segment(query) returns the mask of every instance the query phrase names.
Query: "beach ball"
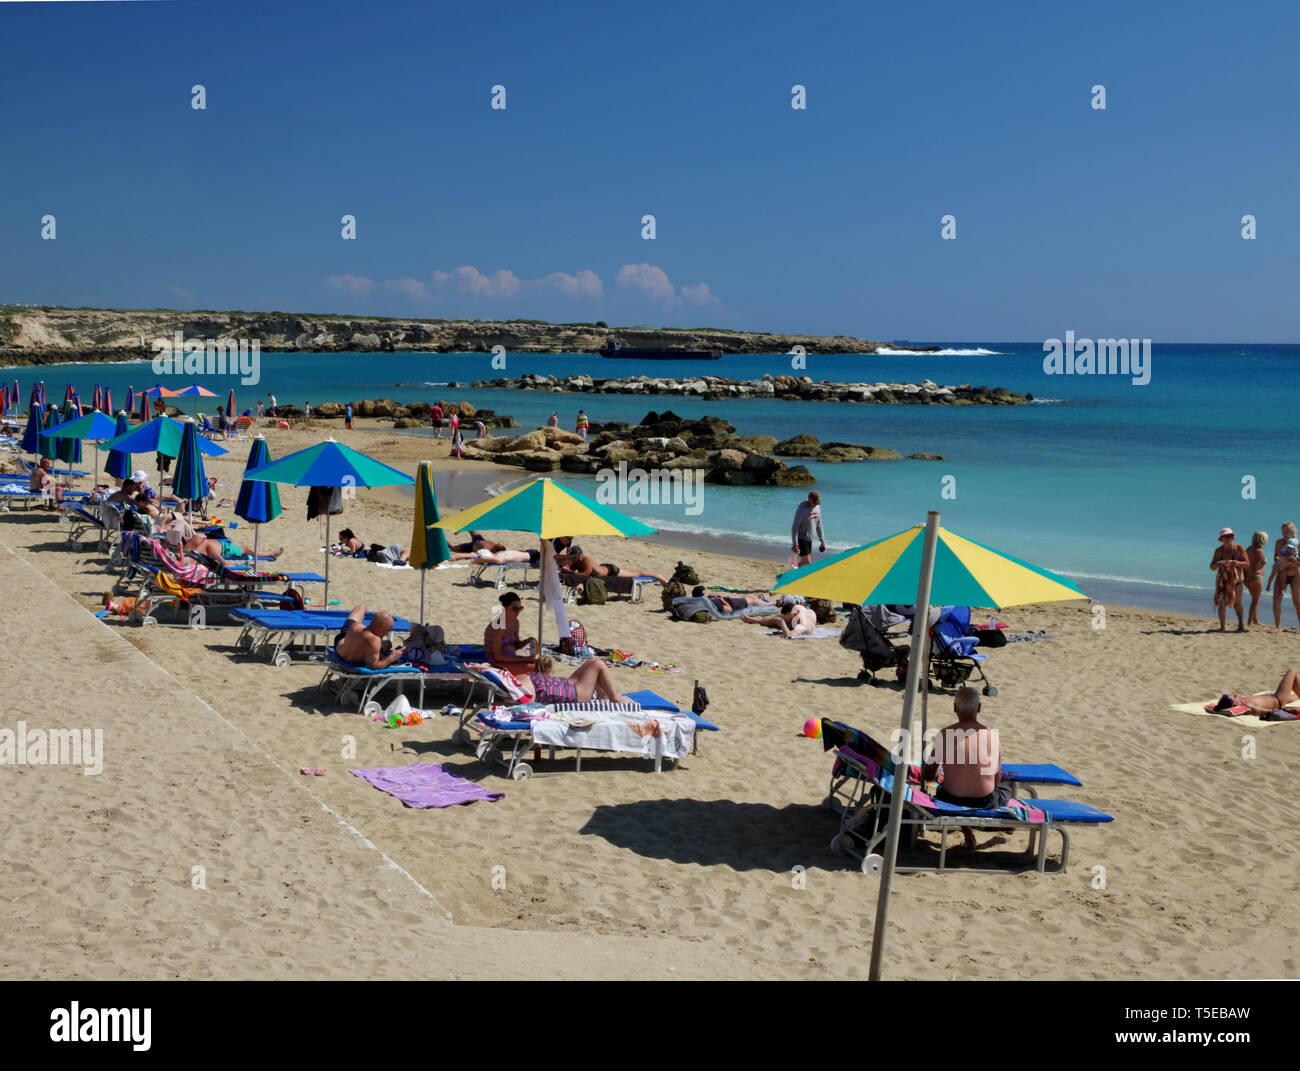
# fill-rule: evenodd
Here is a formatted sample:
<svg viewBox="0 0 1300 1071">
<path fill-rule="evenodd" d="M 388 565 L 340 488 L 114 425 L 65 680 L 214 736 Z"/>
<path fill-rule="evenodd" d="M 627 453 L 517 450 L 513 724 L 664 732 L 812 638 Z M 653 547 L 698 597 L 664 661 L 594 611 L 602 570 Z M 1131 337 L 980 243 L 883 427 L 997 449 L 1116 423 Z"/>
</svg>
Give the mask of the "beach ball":
<svg viewBox="0 0 1300 1071">
<path fill-rule="evenodd" d="M 814 739 L 820 739 L 822 732 L 822 724 L 820 718 L 813 717 L 806 720 L 803 726 L 803 733 L 807 738 Z"/>
</svg>

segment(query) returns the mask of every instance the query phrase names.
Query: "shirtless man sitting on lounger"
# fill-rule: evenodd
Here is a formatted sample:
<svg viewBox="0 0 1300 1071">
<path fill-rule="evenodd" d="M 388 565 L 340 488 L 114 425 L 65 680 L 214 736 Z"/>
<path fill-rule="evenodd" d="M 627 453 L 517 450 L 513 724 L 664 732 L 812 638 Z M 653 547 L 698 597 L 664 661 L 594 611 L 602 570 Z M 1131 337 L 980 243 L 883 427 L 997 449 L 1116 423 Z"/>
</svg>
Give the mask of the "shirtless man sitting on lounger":
<svg viewBox="0 0 1300 1071">
<path fill-rule="evenodd" d="M 810 607 L 800 604 L 791 604 L 778 616 L 773 616 L 756 618 L 745 614 L 739 619 L 743 622 L 780 630 L 787 638 L 814 633 L 817 626 L 816 614 Z"/>
<path fill-rule="evenodd" d="M 936 795 L 938 800 L 962 807 L 992 809 L 1004 806 L 1012 796 L 1012 784 L 1001 780 L 1002 767 L 1001 750 L 997 730 L 982 725 L 978 719 L 982 704 L 978 692 L 972 687 L 964 686 L 958 689 L 954 699 L 954 708 L 958 721 L 938 732 L 921 769 L 926 779 L 936 777 L 940 767 L 943 771 L 943 781 Z M 963 827 L 963 847 L 969 850 L 977 847 L 973 828 Z"/>
<path fill-rule="evenodd" d="M 342 660 L 351 664 L 371 669 L 384 669 L 398 661 L 405 654 L 405 645 L 389 649 L 390 645 L 385 638 L 393 630 L 394 618 L 390 613 L 381 611 L 374 614 L 369 627 L 364 624 L 366 612 L 365 606 L 358 606 L 351 611 L 343 627 L 333 640 L 333 648 Z"/>
<path fill-rule="evenodd" d="M 1224 694 L 1215 706 L 1214 711 L 1218 713 L 1229 713 L 1232 707 L 1247 707 L 1252 714 L 1263 714 L 1279 710 L 1294 700 L 1300 699 L 1300 680 L 1296 668 L 1291 668 L 1286 671 L 1274 693 L 1260 693 L 1248 695 L 1232 694 Z"/>
<path fill-rule="evenodd" d="M 665 578 L 649 570 L 626 566 L 621 567 L 610 563 L 598 563 L 589 554 L 579 553 L 569 555 L 560 559 L 560 568 L 581 576 L 584 580 L 592 576 L 603 578 L 624 576 L 638 578 L 647 578 L 662 584 L 668 583 Z"/>
<path fill-rule="evenodd" d="M 47 458 L 42 458 L 38 466 L 32 470 L 28 489 L 33 493 L 39 493 L 49 495 L 57 502 L 62 502 L 62 490 L 51 470 L 51 460 Z"/>
</svg>

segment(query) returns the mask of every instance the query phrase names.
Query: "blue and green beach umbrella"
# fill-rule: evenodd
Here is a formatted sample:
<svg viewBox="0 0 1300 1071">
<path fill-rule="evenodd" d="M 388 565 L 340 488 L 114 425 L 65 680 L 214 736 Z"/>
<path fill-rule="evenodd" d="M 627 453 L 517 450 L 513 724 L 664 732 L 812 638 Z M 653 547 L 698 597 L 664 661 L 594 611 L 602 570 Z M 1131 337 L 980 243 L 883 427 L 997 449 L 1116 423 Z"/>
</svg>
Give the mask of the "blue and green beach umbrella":
<svg viewBox="0 0 1300 1071">
<path fill-rule="evenodd" d="M 41 406 L 34 400 L 29 404 L 28 419 L 22 438 L 21 445 L 23 451 L 35 455 L 39 453 L 41 433 L 43 423 Z"/>
<path fill-rule="evenodd" d="M 296 452 L 281 459 L 245 472 L 244 479 L 288 484 L 304 487 L 336 487 L 345 488 L 411 485 L 415 482 L 410 476 L 332 439 Z M 325 512 L 326 567 L 325 604 L 328 608 L 329 544 L 330 515 Z"/>
<path fill-rule="evenodd" d="M 118 450 L 110 450 L 104 466 L 104 471 L 119 480 L 125 480 L 133 472 L 131 453 Z M 119 438 L 126 435 L 130 430 L 130 424 L 126 412 L 122 411 L 117 416 L 114 438 Z"/>
<path fill-rule="evenodd" d="M 254 560 L 256 560 L 260 525 L 276 518 L 282 509 L 277 485 L 272 482 L 244 479 L 239 489 L 234 512 L 241 518 L 254 526 Z M 245 472 L 266 466 L 270 461 L 269 449 L 263 436 L 259 434 L 253 442 L 246 465 Z"/>
<path fill-rule="evenodd" d="M 111 439 L 117 434 L 117 424 L 99 411 L 93 411 L 64 422 L 50 429 L 47 436 L 58 444 L 59 456 L 63 459 L 64 441 L 73 441 L 80 451 L 81 440 L 87 440 L 95 442 L 96 460 L 93 472 L 98 473 L 98 461 L 99 441 Z M 76 460 L 81 461 L 79 455 Z"/>
<path fill-rule="evenodd" d="M 203 462 L 203 454 L 199 445 L 201 441 L 196 424 L 192 421 L 185 421 L 173 476 L 173 493 L 187 503 L 187 515 L 190 511 L 192 502 L 203 499 L 207 492 L 207 480 Z"/>
</svg>

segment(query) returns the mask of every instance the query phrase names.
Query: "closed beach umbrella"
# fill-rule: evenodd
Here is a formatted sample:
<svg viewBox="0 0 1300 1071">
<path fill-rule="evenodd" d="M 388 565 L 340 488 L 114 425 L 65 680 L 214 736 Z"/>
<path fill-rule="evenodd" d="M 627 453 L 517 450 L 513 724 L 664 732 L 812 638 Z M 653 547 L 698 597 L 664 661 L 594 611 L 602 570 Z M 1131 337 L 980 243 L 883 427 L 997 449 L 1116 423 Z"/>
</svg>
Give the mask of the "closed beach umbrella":
<svg viewBox="0 0 1300 1071">
<path fill-rule="evenodd" d="M 245 472 L 244 479 L 288 484 L 304 487 L 369 487 L 410 485 L 415 482 L 410 476 L 332 439 L 323 442 Z M 325 516 L 326 567 L 325 605 L 328 609 L 330 515 L 327 509 Z"/>
<path fill-rule="evenodd" d="M 256 560 L 260 525 L 276 518 L 282 509 L 277 485 L 272 482 L 244 479 L 241 483 L 235 506 L 235 514 L 254 526 L 254 560 Z M 253 442 L 246 465 L 245 472 L 266 466 L 271 461 L 269 450 L 263 436 L 259 434 Z"/>
<path fill-rule="evenodd" d="M 97 411 L 102 408 L 102 401 L 103 395 L 101 385 L 96 384 L 93 393 L 93 400 L 92 407 Z"/>
<path fill-rule="evenodd" d="M 228 392 L 226 403 L 226 416 L 229 423 L 232 424 L 235 418 L 235 409 L 236 401 L 233 386 Z"/>
<path fill-rule="evenodd" d="M 118 450 L 110 450 L 105 463 L 104 471 L 119 480 L 125 480 L 133 472 L 131 453 Z M 115 433 L 114 438 L 121 437 L 131 430 L 126 411 L 117 414 Z"/>
<path fill-rule="evenodd" d="M 433 523 L 431 527 L 451 531 L 463 531 L 472 528 L 531 532 L 540 540 L 543 576 L 539 591 L 539 622 L 538 637 L 539 655 L 542 639 L 542 620 L 545 609 L 547 580 L 555 565 L 550 540 L 560 536 L 589 536 L 612 535 L 624 538 L 653 534 L 655 529 L 547 478 L 539 478 L 512 491 Z M 557 620 L 563 633 L 567 628 L 561 601 L 556 608 Z M 558 589 L 558 572 L 554 573 Z"/>
<path fill-rule="evenodd" d="M 38 403 L 34 401 L 29 405 L 28 420 L 24 432 L 21 445 L 23 451 L 35 455 L 39 453 L 40 441 L 40 434 L 42 426 L 42 412 Z"/>
<path fill-rule="evenodd" d="M 59 423 L 47 431 L 47 438 L 53 440 L 57 458 L 71 466 L 76 463 L 80 463 L 82 459 L 82 450 L 80 437 L 58 437 L 53 434 L 56 429 L 79 418 L 82 414 L 75 393 L 64 405 Z"/>
<path fill-rule="evenodd" d="M 426 460 L 420 462 L 416 475 L 415 512 L 409 564 L 420 571 L 420 622 L 424 623 L 425 589 L 426 576 L 428 568 L 450 559 L 450 553 L 444 529 L 430 527 L 439 520 L 434 483 L 432 463 Z"/>
<path fill-rule="evenodd" d="M 200 440 L 196 424 L 192 421 L 185 421 L 178 453 L 176 457 L 176 470 L 173 475 L 173 493 L 187 502 L 187 516 L 190 511 L 190 505 L 193 501 L 202 499 L 207 494 L 207 480 L 203 462 L 203 456 L 198 444 Z"/>
<path fill-rule="evenodd" d="M 113 412 L 111 388 L 105 387 L 102 393 L 101 400 L 101 404 L 98 408 L 107 415 L 112 416 Z"/>
<path fill-rule="evenodd" d="M 135 408 L 135 393 L 132 386 L 128 386 L 126 396 L 124 408 L 128 414 L 133 413 Z"/>
<path fill-rule="evenodd" d="M 1000 607 L 1087 598 L 1072 581 L 940 528 L 938 511 L 929 511 L 927 524 L 780 575 L 773 591 L 875 605 L 912 602 L 915 606 L 911 651 L 926 653 L 909 659 L 900 729 L 902 742 L 912 740 L 915 697 L 922 681 L 928 677 L 928 612 L 931 605 L 978 605 Z M 876 918 L 869 978 L 878 981 L 882 966 L 889 897 L 892 887 L 903 810 L 901 794 L 897 805 L 890 807 Z M 904 769 L 910 757 L 904 753 Z"/>
<path fill-rule="evenodd" d="M 42 456 L 53 457 L 56 449 L 56 443 L 48 438 L 46 431 L 61 422 L 57 409 L 52 404 L 45 407 L 42 417 L 42 429 L 39 440 L 39 451 Z"/>
</svg>

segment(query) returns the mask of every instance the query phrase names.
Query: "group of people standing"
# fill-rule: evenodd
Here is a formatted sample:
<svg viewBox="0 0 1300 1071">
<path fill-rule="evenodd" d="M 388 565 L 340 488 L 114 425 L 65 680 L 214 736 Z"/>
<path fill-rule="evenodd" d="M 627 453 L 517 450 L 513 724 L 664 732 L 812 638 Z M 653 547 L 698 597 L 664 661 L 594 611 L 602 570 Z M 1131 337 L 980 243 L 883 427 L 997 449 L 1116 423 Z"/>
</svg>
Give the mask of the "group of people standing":
<svg viewBox="0 0 1300 1071">
<path fill-rule="evenodd" d="M 1216 574 L 1214 602 L 1221 630 L 1226 630 L 1226 616 L 1229 608 L 1234 609 L 1238 622 L 1238 631 L 1245 631 L 1248 625 L 1259 625 L 1258 606 L 1264 591 L 1272 591 L 1274 626 L 1268 631 L 1275 633 L 1281 630 L 1282 604 L 1284 594 L 1288 589 L 1300 624 L 1300 544 L 1295 523 L 1286 521 L 1281 528 L 1281 537 L 1274 542 L 1271 569 L 1266 549 L 1270 535 L 1264 531 L 1255 531 L 1247 548 L 1238 544 L 1232 529 L 1225 526 L 1219 533 L 1219 545 L 1212 556 L 1210 567 Z M 1243 588 L 1251 594 L 1251 605 L 1244 621 L 1242 608 Z"/>
<path fill-rule="evenodd" d="M 584 410 L 579 408 L 575 423 L 575 432 L 585 441 L 587 438 L 590 428 L 589 420 Z M 558 411 L 553 411 L 547 421 L 547 426 L 550 427 L 558 428 L 559 423 Z"/>
</svg>

